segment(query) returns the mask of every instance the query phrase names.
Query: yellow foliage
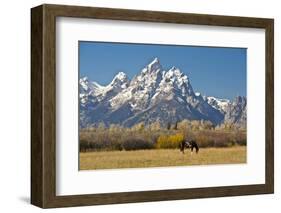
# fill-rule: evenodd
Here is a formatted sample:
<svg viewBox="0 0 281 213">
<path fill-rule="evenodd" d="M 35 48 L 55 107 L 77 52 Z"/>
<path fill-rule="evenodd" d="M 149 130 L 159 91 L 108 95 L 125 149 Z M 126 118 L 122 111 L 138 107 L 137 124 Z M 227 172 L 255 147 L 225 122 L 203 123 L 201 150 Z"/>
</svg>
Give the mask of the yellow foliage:
<svg viewBox="0 0 281 213">
<path fill-rule="evenodd" d="M 184 135 L 180 133 L 172 135 L 160 135 L 157 140 L 156 147 L 159 148 L 178 148 L 180 143 L 184 140 Z"/>
</svg>

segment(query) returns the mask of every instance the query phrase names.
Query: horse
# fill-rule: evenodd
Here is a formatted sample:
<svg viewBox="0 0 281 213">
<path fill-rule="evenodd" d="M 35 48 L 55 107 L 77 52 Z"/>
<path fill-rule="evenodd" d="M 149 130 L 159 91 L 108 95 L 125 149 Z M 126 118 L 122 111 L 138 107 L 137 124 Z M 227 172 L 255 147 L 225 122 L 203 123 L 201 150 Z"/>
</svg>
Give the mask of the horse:
<svg viewBox="0 0 281 213">
<path fill-rule="evenodd" d="M 180 144 L 180 150 L 184 155 L 184 149 L 186 148 L 191 150 L 191 153 L 193 153 L 193 149 L 195 148 L 196 152 L 197 155 L 199 151 L 199 147 L 196 141 L 194 140 L 190 140 L 192 141 L 182 141 Z"/>
</svg>

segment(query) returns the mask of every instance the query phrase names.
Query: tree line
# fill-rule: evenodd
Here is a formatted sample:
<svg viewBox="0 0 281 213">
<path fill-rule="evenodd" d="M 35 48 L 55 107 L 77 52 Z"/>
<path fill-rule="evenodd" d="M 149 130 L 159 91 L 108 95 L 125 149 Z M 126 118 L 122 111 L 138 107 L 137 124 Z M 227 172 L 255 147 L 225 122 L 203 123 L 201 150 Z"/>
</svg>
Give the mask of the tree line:
<svg viewBox="0 0 281 213">
<path fill-rule="evenodd" d="M 185 140 L 196 140 L 200 147 L 225 147 L 239 145 L 246 145 L 246 130 L 236 128 L 230 125 L 223 125 L 215 127 L 210 121 L 196 121 L 182 120 L 184 121 L 173 123 L 168 123 L 162 126 L 160 122 L 156 122 L 146 125 L 143 123 L 139 123 L 129 128 L 121 126 L 116 124 L 112 124 L 108 127 L 101 123 L 94 127 L 80 129 L 79 138 L 80 136 L 80 152 L 93 151 L 129 150 L 152 149 L 179 148 L 179 143 Z"/>
</svg>

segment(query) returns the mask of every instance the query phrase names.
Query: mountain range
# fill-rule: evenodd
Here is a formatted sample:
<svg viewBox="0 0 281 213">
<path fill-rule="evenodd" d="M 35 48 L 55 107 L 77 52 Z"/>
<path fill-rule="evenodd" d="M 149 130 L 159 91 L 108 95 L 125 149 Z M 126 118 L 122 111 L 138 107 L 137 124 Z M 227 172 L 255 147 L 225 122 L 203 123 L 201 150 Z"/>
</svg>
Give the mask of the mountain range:
<svg viewBox="0 0 281 213">
<path fill-rule="evenodd" d="M 111 124 L 118 124 L 123 126 L 130 127 L 141 122 L 148 124 L 158 121 L 162 124 L 173 123 L 186 119 L 191 120 L 206 120 L 210 121 L 215 125 L 219 125 L 225 123 L 245 127 L 247 116 L 246 111 L 247 105 L 247 101 L 245 97 L 238 96 L 233 101 L 212 97 L 202 96 L 199 92 L 194 92 L 189 78 L 178 68 L 172 67 L 168 70 L 164 70 L 160 63 L 158 58 L 156 58 L 147 65 L 134 77 L 130 81 L 125 73 L 119 72 L 108 85 L 103 86 L 84 77 L 79 80 L 80 118 L 80 127 L 83 128 L 97 125 L 102 122 L 107 126 Z"/>
</svg>

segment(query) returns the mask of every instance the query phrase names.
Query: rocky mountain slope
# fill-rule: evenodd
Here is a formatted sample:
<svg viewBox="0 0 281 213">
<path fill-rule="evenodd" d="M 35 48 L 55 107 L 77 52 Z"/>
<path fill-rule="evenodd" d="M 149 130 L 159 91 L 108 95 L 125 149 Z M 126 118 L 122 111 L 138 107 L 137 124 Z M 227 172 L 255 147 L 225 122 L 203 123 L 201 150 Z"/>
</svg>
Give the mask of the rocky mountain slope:
<svg viewBox="0 0 281 213">
<path fill-rule="evenodd" d="M 156 58 L 146 66 L 130 81 L 125 73 L 121 72 L 117 74 L 109 85 L 101 86 L 96 82 L 92 82 L 86 77 L 80 79 L 80 127 L 88 127 L 102 122 L 106 125 L 117 124 L 130 127 L 138 123 L 143 122 L 147 124 L 157 121 L 164 125 L 169 122 L 173 123 L 184 119 L 195 120 L 208 120 L 217 125 L 223 123 L 224 121 L 237 123 L 243 120 L 246 115 L 246 102 L 243 102 L 242 107 L 240 103 L 233 105 L 229 100 L 210 97 L 203 97 L 199 94 L 194 92 L 189 79 L 179 68 L 172 67 L 168 70 L 163 69 L 158 59 Z M 243 115 L 238 112 L 240 109 L 245 111 Z"/>
</svg>

